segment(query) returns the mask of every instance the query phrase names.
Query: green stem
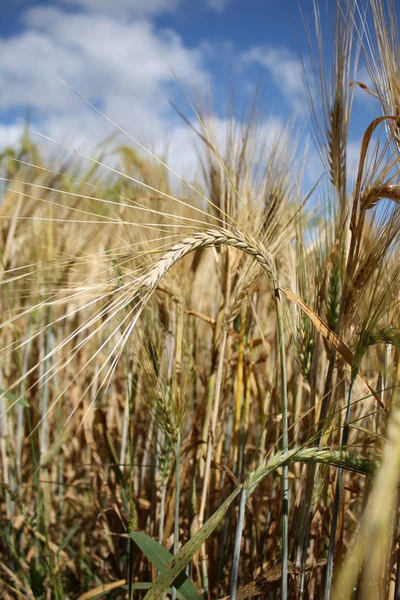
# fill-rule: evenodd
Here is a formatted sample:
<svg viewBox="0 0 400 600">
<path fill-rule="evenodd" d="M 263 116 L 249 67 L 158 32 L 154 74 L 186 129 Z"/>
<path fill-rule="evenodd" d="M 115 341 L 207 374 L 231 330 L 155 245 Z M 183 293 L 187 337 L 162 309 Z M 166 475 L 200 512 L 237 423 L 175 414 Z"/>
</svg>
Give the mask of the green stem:
<svg viewBox="0 0 400 600">
<path fill-rule="evenodd" d="M 176 447 L 175 477 L 175 499 L 174 522 L 174 535 L 173 554 L 176 555 L 179 549 L 179 515 L 180 493 L 180 466 L 181 444 L 181 435 L 178 431 L 178 437 Z M 172 592 L 172 600 L 176 600 L 177 595 L 177 591 L 175 587 L 173 587 Z"/>
<path fill-rule="evenodd" d="M 343 475 L 343 468 L 339 468 L 337 478 L 335 494 L 333 515 L 332 520 L 327 565 L 324 589 L 324 600 L 330 600 L 333 571 L 333 566 L 336 542 L 337 523 L 339 514 Z M 354 382 L 358 371 L 354 370 L 352 374 L 348 395 L 346 410 L 345 422 L 342 435 L 341 448 L 343 449 L 347 446 L 349 433 L 349 423 L 351 412 L 351 405 Z"/>
<path fill-rule="evenodd" d="M 245 507 L 247 499 L 247 491 L 244 487 L 241 492 L 238 521 L 236 531 L 232 569 L 231 578 L 230 596 L 230 600 L 236 600 L 237 594 L 238 573 L 239 567 L 240 552 L 242 536 L 244 521 L 245 511 Z"/>
<path fill-rule="evenodd" d="M 282 412 L 282 452 L 288 451 L 288 410 L 287 387 L 286 362 L 281 297 L 280 299 L 278 286 L 276 281 L 274 281 L 275 295 L 275 300 L 277 320 L 280 356 L 281 376 Z M 288 594 L 288 526 L 289 504 L 288 466 L 284 464 L 282 479 L 282 571 L 281 594 L 282 600 L 287 600 Z"/>
</svg>

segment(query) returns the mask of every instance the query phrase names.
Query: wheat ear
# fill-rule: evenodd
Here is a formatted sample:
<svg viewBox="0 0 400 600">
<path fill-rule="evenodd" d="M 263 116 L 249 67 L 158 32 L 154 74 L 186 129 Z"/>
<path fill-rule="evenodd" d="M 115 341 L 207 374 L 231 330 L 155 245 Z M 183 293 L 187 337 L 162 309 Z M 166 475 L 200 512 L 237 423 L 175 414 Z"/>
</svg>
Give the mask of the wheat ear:
<svg viewBox="0 0 400 600">
<path fill-rule="evenodd" d="M 139 280 L 140 287 L 144 287 L 149 289 L 154 290 L 158 283 L 172 266 L 185 256 L 194 251 L 201 248 L 213 247 L 226 245 L 235 247 L 252 256 L 263 268 L 271 277 L 275 282 L 275 275 L 273 259 L 271 254 L 262 244 L 251 237 L 236 230 L 229 231 L 221 228 L 222 229 L 208 229 L 203 232 L 198 232 L 172 246 L 155 265 L 148 274 Z"/>
</svg>

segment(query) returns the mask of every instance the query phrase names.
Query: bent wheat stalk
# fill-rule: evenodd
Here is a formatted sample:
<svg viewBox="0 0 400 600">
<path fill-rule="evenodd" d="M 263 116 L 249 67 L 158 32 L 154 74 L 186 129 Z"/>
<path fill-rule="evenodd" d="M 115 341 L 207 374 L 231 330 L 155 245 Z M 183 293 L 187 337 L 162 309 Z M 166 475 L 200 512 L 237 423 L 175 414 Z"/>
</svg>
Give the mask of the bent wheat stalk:
<svg viewBox="0 0 400 600">
<path fill-rule="evenodd" d="M 286 362 L 282 310 L 278 284 L 272 254 L 259 242 L 250 236 L 237 230 L 230 231 L 222 228 L 208 229 L 203 232 L 198 232 L 176 244 L 157 262 L 147 275 L 143 276 L 137 280 L 139 287 L 147 290 L 148 298 L 156 288 L 159 282 L 173 265 L 190 253 L 200 248 L 213 247 L 225 245 L 239 249 L 253 257 L 261 266 L 272 280 L 275 293 L 275 303 L 277 316 L 281 369 L 282 417 L 282 451 L 288 451 L 288 423 Z M 287 598 L 288 564 L 288 517 L 289 511 L 288 468 L 284 464 L 282 483 L 282 599 Z M 236 558 L 239 559 L 239 551 L 237 547 Z M 233 583 L 233 589 L 236 590 L 236 583 Z"/>
</svg>

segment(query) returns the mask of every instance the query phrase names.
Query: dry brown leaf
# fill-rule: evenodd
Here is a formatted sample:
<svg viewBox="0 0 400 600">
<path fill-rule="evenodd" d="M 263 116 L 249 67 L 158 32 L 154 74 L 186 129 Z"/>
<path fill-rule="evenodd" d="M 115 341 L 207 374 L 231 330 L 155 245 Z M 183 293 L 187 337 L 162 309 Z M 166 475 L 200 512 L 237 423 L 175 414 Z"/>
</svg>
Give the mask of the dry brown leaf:
<svg viewBox="0 0 400 600">
<path fill-rule="evenodd" d="M 245 600 L 253 596 L 266 596 L 269 592 L 279 587 L 281 583 L 281 566 L 277 565 L 260 574 L 250 583 L 237 590 L 237 600 Z M 321 559 L 314 565 L 306 567 L 306 573 L 310 572 L 314 568 L 322 566 L 326 564 L 326 559 Z M 288 568 L 288 572 L 292 575 L 296 574 L 300 571 L 293 563 L 289 563 Z M 230 596 L 226 596 L 218 600 L 229 600 Z"/>
<path fill-rule="evenodd" d="M 225 472 L 231 480 L 236 486 L 241 484 L 240 482 L 234 474 L 228 467 L 213 460 L 211 462 L 211 467 L 216 469 L 222 472 Z"/>
<path fill-rule="evenodd" d="M 350 227 L 354 233 L 356 229 L 356 222 L 358 202 L 361 192 L 361 185 L 365 162 L 370 141 L 374 132 L 378 125 L 384 121 L 397 121 L 399 117 L 393 116 L 382 116 L 373 120 L 366 130 L 363 139 L 360 154 L 358 173 L 355 187 L 354 198 Z"/>
<path fill-rule="evenodd" d="M 376 98 L 380 100 L 381 100 L 381 97 L 376 93 L 371 90 L 367 85 L 362 82 L 356 81 L 354 81 L 350 83 L 349 86 L 357 85 L 364 91 L 365 91 Z"/>
<path fill-rule="evenodd" d="M 349 366 L 353 367 L 353 354 L 346 344 L 333 332 L 311 308 L 296 294 L 289 290 L 280 288 L 282 292 L 300 308 L 310 319 L 318 331 L 332 344 Z"/>
</svg>

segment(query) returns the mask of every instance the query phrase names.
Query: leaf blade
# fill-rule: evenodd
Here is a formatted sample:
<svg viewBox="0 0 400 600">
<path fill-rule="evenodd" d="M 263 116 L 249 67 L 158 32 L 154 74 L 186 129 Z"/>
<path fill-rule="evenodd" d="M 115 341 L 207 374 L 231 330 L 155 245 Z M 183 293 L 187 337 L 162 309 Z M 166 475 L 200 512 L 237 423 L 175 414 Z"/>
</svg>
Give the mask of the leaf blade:
<svg viewBox="0 0 400 600">
<path fill-rule="evenodd" d="M 204 542 L 211 534 L 220 522 L 230 506 L 241 490 L 243 486 L 239 485 L 212 516 L 175 556 L 170 560 L 158 577 L 152 587 L 146 595 L 144 600 L 158 600 L 165 591 L 183 570 L 193 557 L 199 550 Z"/>
<path fill-rule="evenodd" d="M 150 561 L 156 566 L 158 570 L 162 571 L 171 560 L 173 556 L 167 549 L 145 533 L 135 531 L 130 533 L 131 539 L 135 542 Z M 179 573 L 177 577 L 171 582 L 180 594 L 185 600 L 201 600 L 201 596 L 185 573 Z"/>
</svg>

